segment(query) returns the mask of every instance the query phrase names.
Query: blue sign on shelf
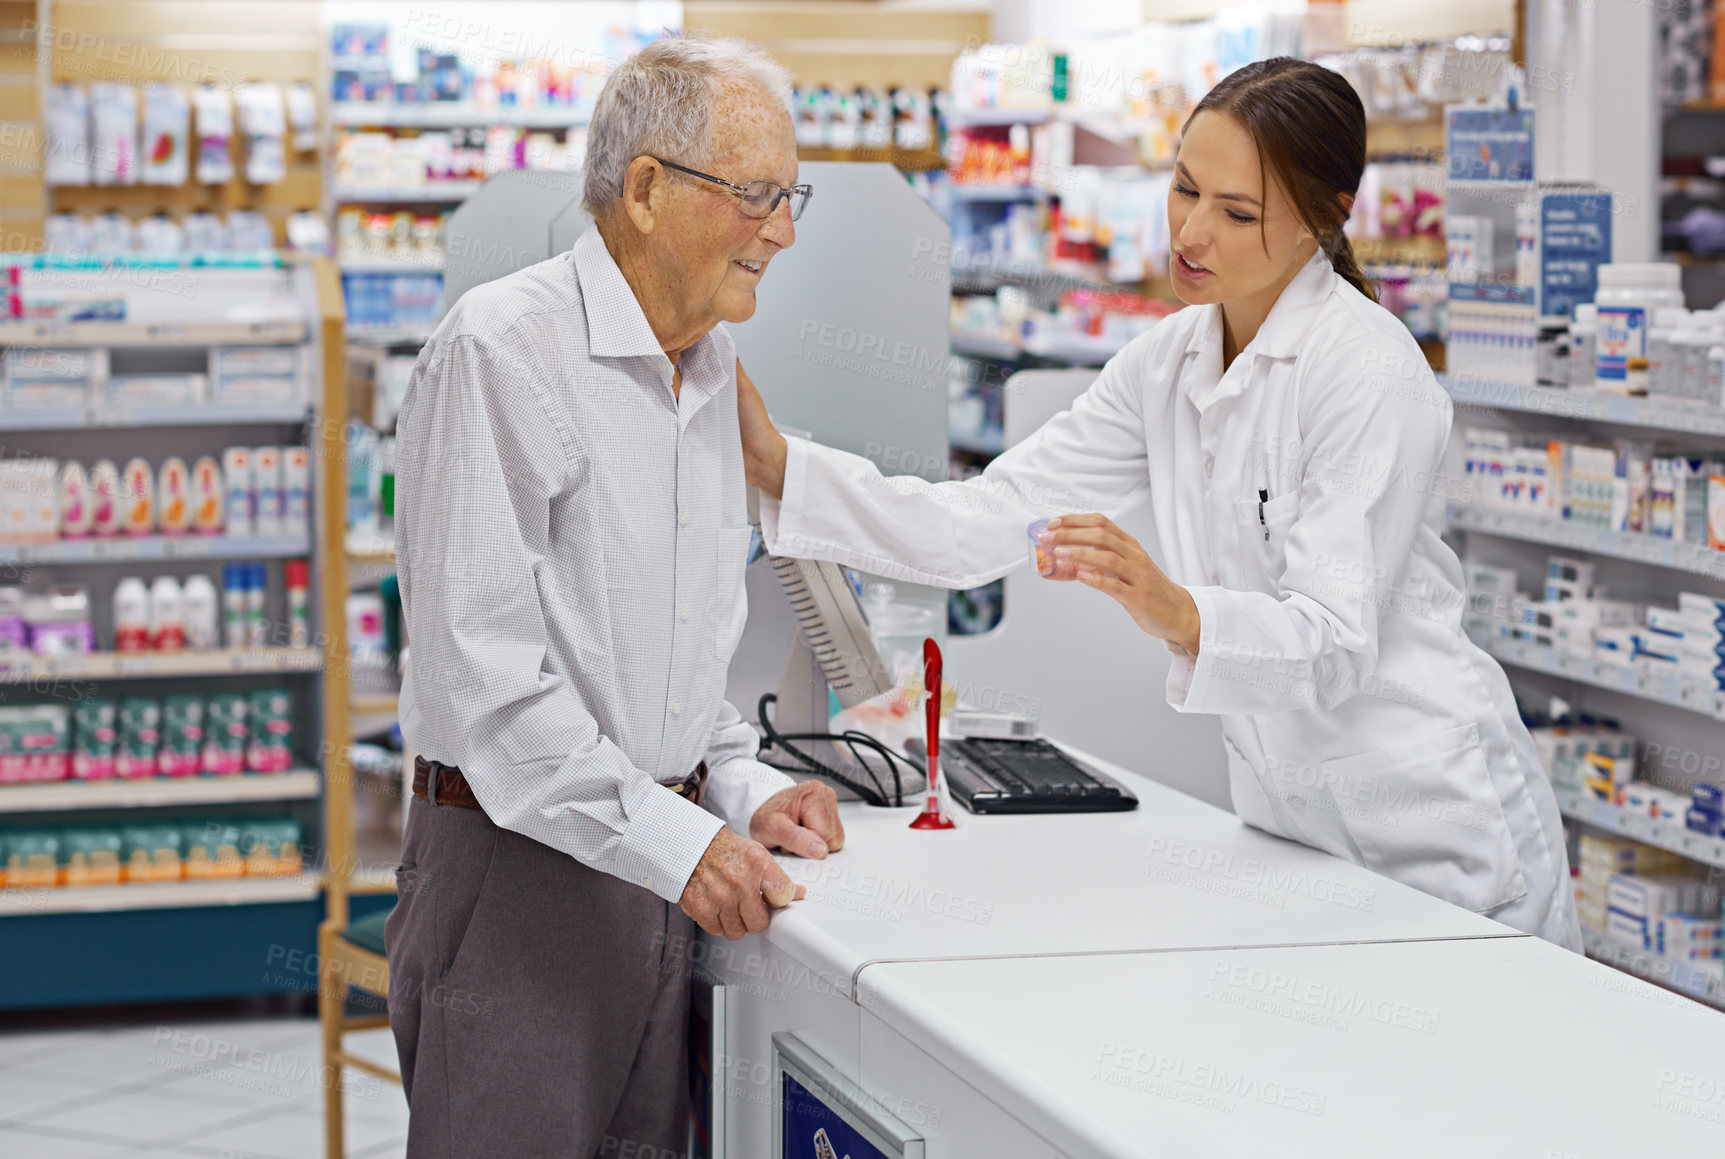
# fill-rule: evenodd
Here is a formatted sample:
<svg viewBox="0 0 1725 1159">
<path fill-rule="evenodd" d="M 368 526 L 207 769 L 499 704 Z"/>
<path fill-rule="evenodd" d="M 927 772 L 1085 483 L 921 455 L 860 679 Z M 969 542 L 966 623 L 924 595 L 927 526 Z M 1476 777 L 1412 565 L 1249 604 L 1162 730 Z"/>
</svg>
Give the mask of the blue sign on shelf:
<svg viewBox="0 0 1725 1159">
<path fill-rule="evenodd" d="M 1533 115 L 1529 109 L 1477 108 L 1454 108 L 1447 111 L 1445 142 L 1449 180 L 1456 181 L 1529 182 L 1534 179 Z"/>
<path fill-rule="evenodd" d="M 780 1159 L 897 1159 L 871 1142 L 850 1125 L 824 1100 L 806 1088 L 791 1073 L 782 1075 L 782 1123 Z"/>
<path fill-rule="evenodd" d="M 1607 190 L 1543 193 L 1540 203 L 1540 296 L 1539 311 L 1542 316 L 1572 317 L 1575 304 L 1595 301 L 1598 266 L 1612 261 L 1612 194 Z"/>
</svg>

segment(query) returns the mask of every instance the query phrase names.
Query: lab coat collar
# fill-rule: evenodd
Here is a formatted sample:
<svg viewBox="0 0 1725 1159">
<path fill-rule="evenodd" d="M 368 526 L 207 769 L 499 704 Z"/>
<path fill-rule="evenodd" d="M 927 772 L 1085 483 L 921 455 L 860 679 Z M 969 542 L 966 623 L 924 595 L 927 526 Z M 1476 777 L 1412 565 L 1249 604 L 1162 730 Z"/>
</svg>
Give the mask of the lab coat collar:
<svg viewBox="0 0 1725 1159">
<path fill-rule="evenodd" d="M 589 353 L 595 357 L 665 356 L 633 291 L 608 251 L 596 225 L 590 225 L 576 241 L 572 250 L 575 270 L 581 289 L 588 325 Z"/>
<path fill-rule="evenodd" d="M 1295 355 L 1299 342 L 1309 333 L 1336 277 L 1329 261 L 1320 250 L 1284 289 L 1255 337 L 1241 353 L 1241 358 L 1252 357 L 1286 358 Z M 1240 368 L 1241 373 L 1222 373 L 1222 310 L 1218 303 L 1189 309 L 1200 311 L 1189 336 L 1185 352 L 1196 357 L 1196 364 L 1184 378 L 1187 394 L 1201 412 L 1223 399 L 1239 394 L 1248 379 L 1250 363 Z"/>
</svg>

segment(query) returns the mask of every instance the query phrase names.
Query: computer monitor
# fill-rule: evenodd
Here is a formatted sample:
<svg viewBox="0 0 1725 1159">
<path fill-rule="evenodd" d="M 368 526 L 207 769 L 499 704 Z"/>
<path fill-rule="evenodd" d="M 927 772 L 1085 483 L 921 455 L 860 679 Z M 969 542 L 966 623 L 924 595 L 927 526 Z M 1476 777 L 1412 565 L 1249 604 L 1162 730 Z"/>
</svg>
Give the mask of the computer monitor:
<svg viewBox="0 0 1725 1159">
<path fill-rule="evenodd" d="M 771 556 L 771 564 L 798 624 L 778 693 L 776 725 L 781 732 L 826 733 L 829 729 L 829 689 L 842 708 L 851 708 L 895 687 L 855 588 L 845 569 L 836 563 Z"/>
</svg>

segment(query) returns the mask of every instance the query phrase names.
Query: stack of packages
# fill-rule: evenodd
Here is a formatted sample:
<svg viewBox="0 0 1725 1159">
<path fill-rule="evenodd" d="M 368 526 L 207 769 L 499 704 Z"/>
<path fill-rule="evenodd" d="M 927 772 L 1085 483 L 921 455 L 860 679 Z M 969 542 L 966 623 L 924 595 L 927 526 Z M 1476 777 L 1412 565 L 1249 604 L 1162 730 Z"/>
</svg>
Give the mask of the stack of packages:
<svg viewBox="0 0 1725 1159">
<path fill-rule="evenodd" d="M 1639 944 L 1642 949 L 1664 956 L 1688 960 L 1712 960 L 1721 958 L 1720 894 L 1718 884 L 1699 875 L 1691 863 L 1688 872 L 1654 874 L 1636 873 L 1616 873 L 1609 878 L 1607 898 L 1607 932 L 1620 939 Z"/>
<path fill-rule="evenodd" d="M 1540 753 L 1542 763 L 1556 788 L 1575 793 L 1587 793 L 1614 803 L 1619 786 L 1626 785 L 1634 779 L 1637 737 L 1623 731 L 1613 722 L 1583 716 L 1578 720 L 1530 726 L 1530 732 Z"/>
<path fill-rule="evenodd" d="M 0 831 L 0 885 L 12 889 L 299 874 L 305 868 L 300 824 L 290 817 L 248 817 L 244 818 L 199 818 L 191 820 L 67 828 L 22 828 Z"/>
<path fill-rule="evenodd" d="M 1676 609 L 1649 607 L 1646 611 L 1646 630 L 1640 633 L 1635 643 L 1637 653 L 1647 658 L 1643 664 L 1656 672 L 1709 682 L 1715 689 L 1725 690 L 1725 600 L 1683 591 Z"/>
<path fill-rule="evenodd" d="M 1578 912 L 1583 925 L 1602 932 L 1608 928 L 1611 880 L 1620 876 L 1649 877 L 1679 873 L 1691 863 L 1675 853 L 1622 838 L 1584 835 L 1580 838 L 1579 874 L 1577 896 Z"/>
</svg>

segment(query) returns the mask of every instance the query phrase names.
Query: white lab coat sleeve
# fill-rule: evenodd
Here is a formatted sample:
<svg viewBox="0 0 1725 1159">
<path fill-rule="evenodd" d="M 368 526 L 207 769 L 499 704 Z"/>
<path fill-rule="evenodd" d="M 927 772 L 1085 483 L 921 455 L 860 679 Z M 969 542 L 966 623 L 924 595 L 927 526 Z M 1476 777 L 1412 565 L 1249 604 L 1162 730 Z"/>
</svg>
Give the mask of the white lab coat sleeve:
<svg viewBox="0 0 1725 1159">
<path fill-rule="evenodd" d="M 1195 658 L 1176 648 L 1167 681 L 1168 702 L 1179 711 L 1210 713 L 1267 713 L 1301 709 L 1327 709 L 1356 695 L 1377 666 L 1380 617 L 1395 613 L 1396 587 L 1431 504 L 1441 491 L 1443 457 L 1451 419 L 1451 401 L 1426 372 L 1412 381 L 1392 369 L 1407 364 L 1404 352 L 1385 358 L 1381 336 L 1348 343 L 1324 359 L 1302 386 L 1300 424 L 1305 433 L 1297 514 L 1286 534 L 1284 562 L 1275 593 L 1202 586 L 1189 588 L 1200 617 L 1200 650 Z"/>
<path fill-rule="evenodd" d="M 1145 433 L 1137 384 L 1150 356 L 1147 338 L 1119 353 L 1073 406 L 994 460 L 981 476 L 969 480 L 934 482 L 912 475 L 885 476 L 870 459 L 799 439 L 790 438 L 782 500 L 761 496 L 761 530 L 768 551 L 775 555 L 831 561 L 892 579 L 956 589 L 975 588 L 1029 561 L 1027 526 L 1036 517 L 1095 511 L 1113 516 L 1148 484 Z"/>
<path fill-rule="evenodd" d="M 737 708 L 728 701 L 723 701 L 704 758 L 708 766 L 708 778 L 702 796 L 702 806 L 723 820 L 733 831 L 744 837 L 750 836 L 750 824 L 755 813 L 771 796 L 796 784 L 792 778 L 757 759 L 759 739 L 752 726 L 743 720 Z"/>
</svg>

